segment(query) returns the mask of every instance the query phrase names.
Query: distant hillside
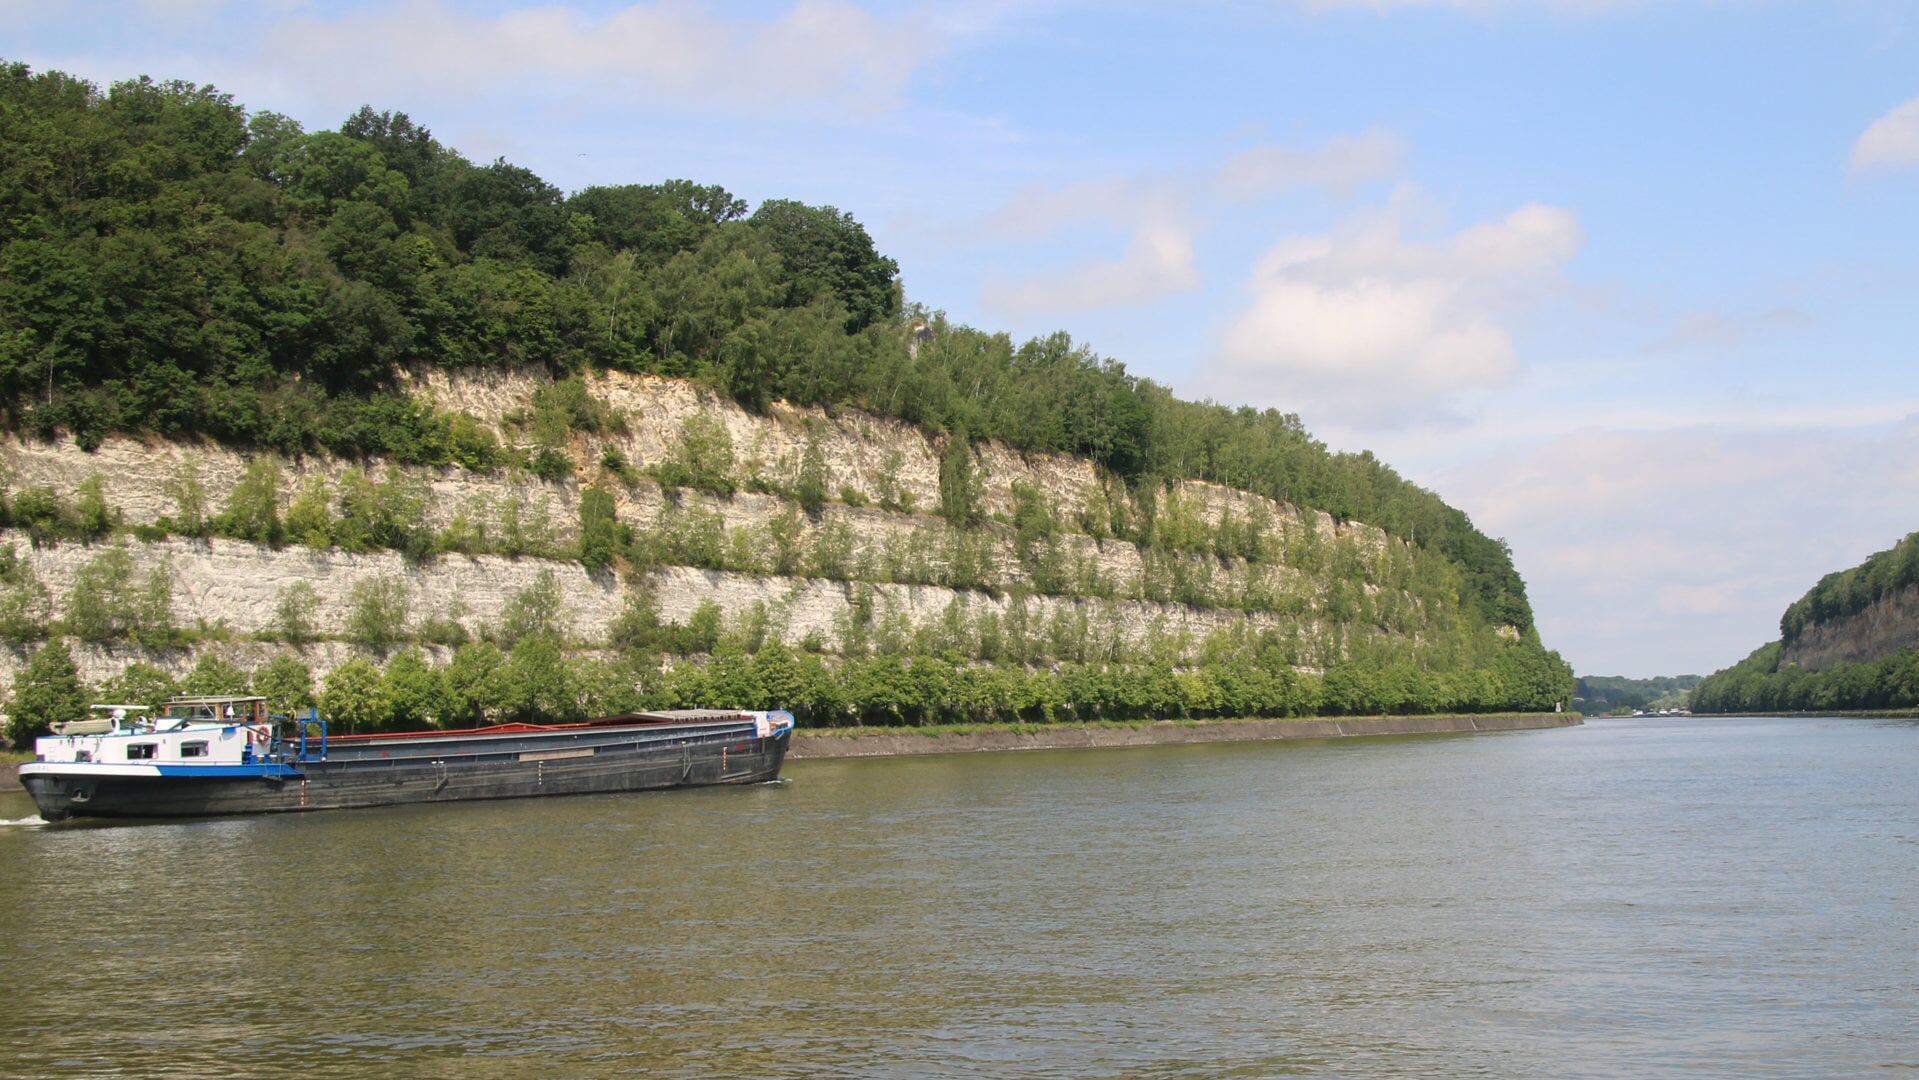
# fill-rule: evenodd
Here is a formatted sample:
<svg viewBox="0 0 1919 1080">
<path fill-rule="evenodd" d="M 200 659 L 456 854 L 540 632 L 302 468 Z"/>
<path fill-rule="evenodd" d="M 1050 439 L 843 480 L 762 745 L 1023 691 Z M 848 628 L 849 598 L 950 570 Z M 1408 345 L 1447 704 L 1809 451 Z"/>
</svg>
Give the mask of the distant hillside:
<svg viewBox="0 0 1919 1080">
<path fill-rule="evenodd" d="M 1911 534 L 1890 549 L 1873 554 L 1857 567 L 1827 575 L 1782 614 L 1780 640 L 1764 645 L 1740 663 L 1703 680 L 1691 697 L 1694 712 L 1802 711 L 1905 708 L 1919 706 L 1919 534 Z"/>
</svg>

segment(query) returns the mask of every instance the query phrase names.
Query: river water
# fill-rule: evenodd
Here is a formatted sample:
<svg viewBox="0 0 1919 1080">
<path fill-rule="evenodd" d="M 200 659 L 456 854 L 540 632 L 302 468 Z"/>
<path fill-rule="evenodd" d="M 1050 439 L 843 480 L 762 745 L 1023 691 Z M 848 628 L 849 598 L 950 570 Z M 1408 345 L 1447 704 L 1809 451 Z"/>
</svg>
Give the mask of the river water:
<svg viewBox="0 0 1919 1080">
<path fill-rule="evenodd" d="M 0 1076 L 645 1077 L 1782 1077 L 1919 1074 L 1919 726 L 1898 720 L 1644 719 L 1548 731 L 1309 744 L 1277 743 L 793 763 L 780 785 L 160 824 L 33 827 L 24 795 L 1 798 L 0 923 Z"/>
</svg>

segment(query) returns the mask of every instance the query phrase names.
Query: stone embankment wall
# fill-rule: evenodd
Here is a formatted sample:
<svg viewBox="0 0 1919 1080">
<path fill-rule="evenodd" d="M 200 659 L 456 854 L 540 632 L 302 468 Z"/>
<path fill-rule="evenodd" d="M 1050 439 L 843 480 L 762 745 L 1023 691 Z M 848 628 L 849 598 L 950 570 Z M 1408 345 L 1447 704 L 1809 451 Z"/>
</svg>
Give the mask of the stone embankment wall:
<svg viewBox="0 0 1919 1080">
<path fill-rule="evenodd" d="M 551 550 L 577 542 L 581 485 L 603 482 L 614 492 L 619 520 L 641 527 L 659 520 L 670 495 L 653 482 L 612 478 L 601 464 L 609 447 L 638 469 L 671 457 L 686 420 L 700 414 L 723 422 L 733 443 L 736 477 L 789 485 L 811 439 L 827 461 L 829 497 L 903 504 L 919 512 L 831 502 L 804 533 L 839 527 L 850 535 L 855 560 L 944 533 L 938 507 L 941 446 L 913 427 L 865 414 L 775 406 L 767 416 L 751 414 L 678 381 L 615 374 L 588 380 L 591 394 L 620 411 L 624 432 L 572 438 L 575 476 L 551 482 L 510 470 L 483 475 L 457 467 L 402 471 L 423 503 L 424 524 L 441 531 L 460 517 L 499 537 L 509 517 Z M 551 574 L 561 587 L 576 640 L 596 643 L 622 610 L 628 585 L 614 572 L 590 574 L 574 561 L 449 553 L 416 565 L 391 552 L 359 554 L 294 546 L 279 549 L 224 539 L 138 541 L 122 537 L 138 575 L 164 564 L 173 578 L 175 623 L 194 632 L 198 645 L 158 655 L 126 647 L 76 646 L 83 677 L 96 682 L 138 658 L 184 673 L 204 651 L 220 651 L 244 666 L 282 646 L 236 639 L 274 630 L 278 601 L 296 581 L 310 585 L 319 601 L 315 621 L 322 636 L 343 631 L 354 583 L 383 576 L 406 584 L 411 620 L 455 619 L 473 633 L 496 621 L 508 600 Z M 191 474 L 204 490 L 205 513 L 218 513 L 246 471 L 249 456 L 216 446 L 114 438 L 88 453 L 67 440 L 0 443 L 0 469 L 11 491 L 47 485 L 71 500 L 83 480 L 98 475 L 109 505 L 126 525 L 148 525 L 177 514 L 180 479 Z M 772 632 L 794 645 L 812 636 L 828 642 L 863 589 L 879 612 L 923 626 L 957 603 L 970 612 L 1008 610 L 1009 597 L 920 585 L 875 584 L 664 567 L 652 576 L 652 594 L 661 620 L 682 621 L 703 601 L 713 601 L 731 618 L 762 604 Z M 1292 590 L 1305 614 L 1288 616 L 1137 601 L 1031 596 L 1024 601 L 1029 619 L 1050 620 L 1061 608 L 1084 613 L 1109 633 L 1134 642 L 1150 631 L 1203 634 L 1236 622 L 1290 628 L 1309 638 L 1324 632 L 1309 609 L 1321 585 L 1284 566 L 1240 567 L 1275 590 Z M 1023 455 L 985 444 L 977 458 L 986 513 L 1011 515 L 1015 483 L 1042 491 L 1059 517 L 1069 521 L 1090 502 L 1117 496 L 1085 460 L 1055 455 Z M 1279 543 L 1306 530 L 1324 542 L 1346 541 L 1365 558 L 1379 559 L 1401 546 L 1379 530 L 1211 484 L 1184 481 L 1171 494 L 1208 523 L 1263 514 Z M 525 440 L 507 418 L 525 410 L 543 379 L 524 374 L 435 374 L 420 382 L 439 407 L 465 411 L 511 442 Z M 1129 543 L 1066 534 L 1060 540 L 1066 557 L 1126 594 L 1145 568 L 1139 550 Z M 36 549 L 17 532 L 0 534 L 30 565 L 60 611 L 78 570 L 101 549 L 71 542 Z M 727 530 L 763 528 L 794 505 L 774 494 L 743 492 L 727 500 L 682 491 L 676 505 L 717 513 Z M 335 486 L 356 463 L 310 457 L 280 461 L 282 512 L 312 476 Z M 992 555 L 1003 587 L 1026 580 L 1006 527 L 999 527 Z M 304 657 L 318 676 L 356 651 L 336 642 L 307 646 Z M 0 684 L 10 685 L 29 650 L 0 647 Z"/>
<path fill-rule="evenodd" d="M 1858 614 L 1807 626 L 1793 643 L 1782 651 L 1781 665 L 1795 665 L 1817 672 L 1841 663 L 1872 663 L 1905 649 L 1919 647 L 1919 586 L 1909 586 L 1883 596 Z"/>
</svg>

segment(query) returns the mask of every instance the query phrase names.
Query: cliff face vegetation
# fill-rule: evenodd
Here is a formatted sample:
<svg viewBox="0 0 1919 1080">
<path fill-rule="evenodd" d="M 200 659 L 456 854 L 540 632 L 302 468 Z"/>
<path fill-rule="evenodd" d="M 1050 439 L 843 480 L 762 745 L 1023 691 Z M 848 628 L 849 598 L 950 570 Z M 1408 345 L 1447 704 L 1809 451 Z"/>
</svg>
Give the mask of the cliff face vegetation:
<svg viewBox="0 0 1919 1080">
<path fill-rule="evenodd" d="M 1710 712 L 1891 709 L 1919 706 L 1919 534 L 1911 534 L 1890 549 L 1873 554 L 1859 566 L 1825 576 L 1781 616 L 1781 639 L 1761 647 L 1738 665 L 1709 677 L 1693 692 L 1692 710 Z"/>
<path fill-rule="evenodd" d="M 347 723 L 385 727 L 699 703 L 790 706 L 811 722 L 1535 709 L 1570 695 L 1571 672 L 1539 642 L 1508 550 L 1368 454 L 1331 454 L 1290 414 L 1185 402 L 1060 334 L 1019 345 L 904 302 L 895 268 L 848 213 L 775 199 L 749 209 L 721 188 L 682 181 L 559 192 L 522 167 L 472 164 L 403 115 L 363 109 L 334 132 L 246 111 L 212 88 L 139 79 L 110 87 L 0 64 L 0 420 L 6 428 L 0 626 L 18 682 L 40 661 L 122 696 L 264 684 L 298 702 L 320 692 Z"/>
</svg>

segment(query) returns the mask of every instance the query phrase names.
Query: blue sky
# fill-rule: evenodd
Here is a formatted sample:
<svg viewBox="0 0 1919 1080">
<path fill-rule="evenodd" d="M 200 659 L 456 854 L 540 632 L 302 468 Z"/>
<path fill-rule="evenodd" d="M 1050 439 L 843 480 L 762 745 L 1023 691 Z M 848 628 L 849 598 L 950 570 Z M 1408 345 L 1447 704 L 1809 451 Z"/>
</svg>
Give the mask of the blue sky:
<svg viewBox="0 0 1919 1080">
<path fill-rule="evenodd" d="M 362 103 L 406 112 L 472 159 L 505 156 L 564 188 L 682 177 L 723 185 L 749 201 L 792 197 L 851 211 L 900 264 L 908 297 L 966 323 L 1026 337 L 1059 329 L 1187 396 L 1292 410 L 1336 449 L 1368 448 L 1511 542 L 1546 638 L 1584 674 L 1704 674 L 1776 636 L 1780 611 L 1814 582 L 1919 527 L 1919 4 L 1884 0 L 1222 0 L 1181 5 L 1014 0 L 932 5 L 850 0 L 716 4 L 611 0 L 298 0 L 0 1 L 0 56 L 107 82 L 137 74 L 211 82 L 247 106 L 331 128 Z"/>
</svg>

